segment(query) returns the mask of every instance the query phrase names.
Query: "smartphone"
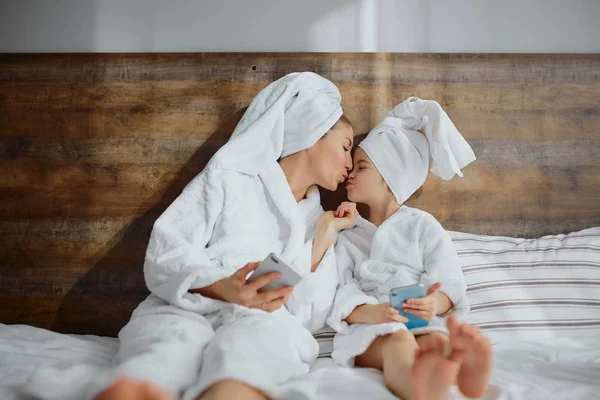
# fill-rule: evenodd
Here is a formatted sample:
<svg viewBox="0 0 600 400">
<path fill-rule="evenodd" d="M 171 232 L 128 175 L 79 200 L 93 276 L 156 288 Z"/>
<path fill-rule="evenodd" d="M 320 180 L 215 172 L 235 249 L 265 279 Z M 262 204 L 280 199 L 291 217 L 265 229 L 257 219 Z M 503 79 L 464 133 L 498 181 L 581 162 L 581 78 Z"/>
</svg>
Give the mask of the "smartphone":
<svg viewBox="0 0 600 400">
<path fill-rule="evenodd" d="M 271 253 L 264 259 L 256 270 L 252 273 L 248 279 L 248 281 L 252 281 L 271 272 L 280 272 L 281 274 L 280 278 L 271 282 L 262 288 L 261 291 L 269 291 L 278 289 L 282 287 L 290 286 L 294 286 L 300 282 L 302 278 L 293 268 L 288 265 L 273 253 Z"/>
<path fill-rule="evenodd" d="M 422 298 L 426 296 L 426 287 L 422 284 L 415 284 L 391 289 L 389 293 L 390 302 L 390 306 L 398 310 L 400 314 L 409 319 L 405 324 L 408 329 L 420 328 L 428 325 L 429 321 L 426 320 L 409 313 L 405 313 L 402 304 L 407 300 L 413 298 Z"/>
</svg>

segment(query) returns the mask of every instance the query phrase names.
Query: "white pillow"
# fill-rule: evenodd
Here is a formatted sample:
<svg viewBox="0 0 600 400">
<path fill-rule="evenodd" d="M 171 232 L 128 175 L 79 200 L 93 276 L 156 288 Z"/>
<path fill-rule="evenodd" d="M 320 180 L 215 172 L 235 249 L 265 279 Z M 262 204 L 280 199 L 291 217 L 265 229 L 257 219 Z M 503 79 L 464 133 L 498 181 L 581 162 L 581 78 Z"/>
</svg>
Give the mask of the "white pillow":
<svg viewBox="0 0 600 400">
<path fill-rule="evenodd" d="M 495 343 L 518 340 L 532 340 L 546 338 L 588 336 L 600 336 L 600 226 L 564 235 L 555 235 L 534 239 L 524 239 L 449 232 L 461 263 L 467 287 L 467 293 L 472 309 L 463 321 L 476 325 Z"/>
</svg>

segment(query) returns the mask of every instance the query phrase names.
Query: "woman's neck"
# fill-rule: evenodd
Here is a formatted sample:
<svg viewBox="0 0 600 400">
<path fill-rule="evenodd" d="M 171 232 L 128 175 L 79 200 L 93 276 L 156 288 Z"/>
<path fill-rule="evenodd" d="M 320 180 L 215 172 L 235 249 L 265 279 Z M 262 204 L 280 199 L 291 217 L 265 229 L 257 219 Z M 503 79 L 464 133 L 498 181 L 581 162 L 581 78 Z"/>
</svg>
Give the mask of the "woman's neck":
<svg viewBox="0 0 600 400">
<path fill-rule="evenodd" d="M 373 223 L 374 225 L 379 226 L 388 218 L 395 213 L 399 209 L 401 205 L 394 199 L 386 201 L 379 203 L 369 204 L 369 221 Z"/>
<path fill-rule="evenodd" d="M 308 190 L 313 184 L 311 177 L 306 173 L 309 169 L 305 159 L 302 155 L 302 152 L 300 152 L 279 160 L 279 164 L 285 175 L 296 201 L 299 202 L 306 197 Z"/>
</svg>

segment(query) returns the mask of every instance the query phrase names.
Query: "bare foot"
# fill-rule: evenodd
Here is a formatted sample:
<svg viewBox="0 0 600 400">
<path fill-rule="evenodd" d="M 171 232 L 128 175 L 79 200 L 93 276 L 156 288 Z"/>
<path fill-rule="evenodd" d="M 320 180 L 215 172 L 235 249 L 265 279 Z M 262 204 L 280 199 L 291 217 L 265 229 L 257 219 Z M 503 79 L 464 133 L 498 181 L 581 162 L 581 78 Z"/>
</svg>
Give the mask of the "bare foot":
<svg viewBox="0 0 600 400">
<path fill-rule="evenodd" d="M 493 352 L 489 340 L 482 335 L 478 328 L 465 324 L 459 324 L 455 316 L 451 315 L 447 320 L 447 325 L 450 338 L 450 344 L 454 350 L 462 350 L 465 354 L 465 359 L 460 368 L 458 375 L 457 384 L 462 394 L 468 397 L 475 398 L 483 396 L 487 390 L 492 367 L 492 362 Z"/>
<path fill-rule="evenodd" d="M 411 380 L 414 400 L 442 400 L 448 398 L 450 386 L 454 384 L 465 356 L 464 352 L 460 350 L 452 351 L 448 343 L 443 337 L 437 336 L 433 336 L 419 346 L 421 347 L 416 351 Z"/>
<path fill-rule="evenodd" d="M 176 399 L 170 393 L 148 382 L 140 382 L 127 377 L 120 377 L 108 388 L 97 396 L 94 400 L 171 400 Z"/>
<path fill-rule="evenodd" d="M 252 387 L 245 383 L 239 381 L 226 379 L 227 380 L 222 380 L 212 385 L 212 386 L 199 396 L 197 400 L 216 400 L 227 399 L 262 400 L 267 400 L 267 396 L 257 389 Z"/>
</svg>

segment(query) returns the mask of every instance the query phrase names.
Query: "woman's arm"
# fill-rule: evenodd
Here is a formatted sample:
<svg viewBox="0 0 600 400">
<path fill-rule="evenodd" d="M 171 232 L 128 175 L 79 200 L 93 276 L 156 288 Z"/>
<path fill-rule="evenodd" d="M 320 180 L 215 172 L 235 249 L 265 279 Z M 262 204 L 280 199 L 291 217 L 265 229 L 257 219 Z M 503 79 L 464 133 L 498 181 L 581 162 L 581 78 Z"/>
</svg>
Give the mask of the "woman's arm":
<svg viewBox="0 0 600 400">
<path fill-rule="evenodd" d="M 297 260 L 305 266 L 310 254 L 311 273 L 307 274 L 301 282 L 294 288 L 294 292 L 286 306 L 291 313 L 300 319 L 305 327 L 313 332 L 322 328 L 329 314 L 339 282 L 339 278 L 336 263 L 337 256 L 334 250 L 333 245 L 339 231 L 354 224 L 356 215 L 352 213 L 340 213 L 329 211 L 320 215 L 312 240 L 305 243 L 307 257 L 302 260 Z"/>
<path fill-rule="evenodd" d="M 216 300 L 238 303 L 250 303 L 254 306 L 272 307 L 265 296 L 258 298 L 257 279 L 252 286 L 245 283 L 245 275 L 240 279 L 245 269 L 251 271 L 251 266 L 247 266 L 234 273 L 223 269 L 219 260 L 211 259 L 206 250 L 217 219 L 223 211 L 226 190 L 225 183 L 232 176 L 223 177 L 221 170 L 206 169 L 189 184 L 181 194 L 155 222 L 146 254 L 144 269 L 146 284 L 151 292 L 171 304 L 203 312 L 217 311 L 221 306 Z M 266 280 L 275 280 L 274 276 L 266 276 Z"/>
<path fill-rule="evenodd" d="M 313 246 L 311 260 L 311 271 L 314 272 L 322 260 L 325 253 L 334 242 L 337 233 L 356 224 L 356 219 L 359 215 L 355 203 L 344 202 L 334 211 L 329 211 L 325 212 L 321 215 L 317 224 L 313 241 Z"/>
<path fill-rule="evenodd" d="M 334 241 L 336 236 L 337 232 L 334 228 L 334 224 L 333 223 L 335 218 L 332 211 L 329 211 L 322 214 L 319 219 L 316 227 L 313 242 L 311 257 L 311 272 L 315 272 L 316 269 L 321 262 L 325 254 Z"/>
</svg>

